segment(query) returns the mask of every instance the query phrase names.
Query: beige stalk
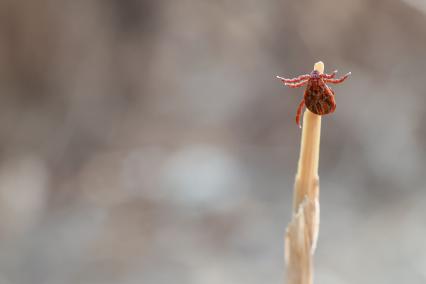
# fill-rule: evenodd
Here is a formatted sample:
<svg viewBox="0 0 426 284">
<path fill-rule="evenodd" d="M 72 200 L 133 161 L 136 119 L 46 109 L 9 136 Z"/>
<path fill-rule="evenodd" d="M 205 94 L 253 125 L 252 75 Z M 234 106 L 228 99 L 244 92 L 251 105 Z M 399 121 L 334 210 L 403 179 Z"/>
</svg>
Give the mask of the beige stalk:
<svg viewBox="0 0 426 284">
<path fill-rule="evenodd" d="M 303 120 L 301 148 L 297 172 L 295 180 L 292 220 L 287 228 L 285 236 L 285 258 L 287 273 L 287 284 L 313 284 L 313 256 L 318 235 L 319 225 L 319 182 L 318 169 L 320 142 L 321 122 L 321 116 L 314 114 L 307 109 L 304 113 Z M 324 64 L 318 61 L 313 68 L 322 74 L 324 71 Z"/>
</svg>

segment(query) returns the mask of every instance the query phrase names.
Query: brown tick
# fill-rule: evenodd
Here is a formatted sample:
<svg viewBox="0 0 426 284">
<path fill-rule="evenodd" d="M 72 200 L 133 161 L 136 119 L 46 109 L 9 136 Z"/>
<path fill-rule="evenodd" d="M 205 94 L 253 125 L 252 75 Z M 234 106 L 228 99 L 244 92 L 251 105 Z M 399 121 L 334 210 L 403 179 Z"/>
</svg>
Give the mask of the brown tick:
<svg viewBox="0 0 426 284">
<path fill-rule="evenodd" d="M 304 93 L 304 98 L 301 102 L 297 110 L 296 117 L 296 122 L 301 128 L 300 122 L 300 118 L 302 110 L 305 105 L 312 112 L 318 115 L 323 115 L 335 112 L 336 105 L 334 97 L 335 94 L 332 88 L 326 85 L 326 83 L 332 83 L 337 84 L 343 82 L 352 73 L 350 72 L 338 79 L 334 79 L 337 72 L 337 70 L 330 74 L 321 74 L 318 70 L 314 70 L 309 74 L 302 75 L 292 79 L 287 79 L 277 76 L 285 85 L 291 88 L 297 88 L 306 85 L 306 89 Z"/>
</svg>

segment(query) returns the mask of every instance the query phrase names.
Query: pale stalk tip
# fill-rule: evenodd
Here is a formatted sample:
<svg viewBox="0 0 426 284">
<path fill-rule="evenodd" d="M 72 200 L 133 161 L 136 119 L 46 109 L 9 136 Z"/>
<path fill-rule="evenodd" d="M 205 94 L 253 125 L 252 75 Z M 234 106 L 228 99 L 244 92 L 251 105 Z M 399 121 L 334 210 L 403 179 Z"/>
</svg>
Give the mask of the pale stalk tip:
<svg viewBox="0 0 426 284">
<path fill-rule="evenodd" d="M 317 70 L 321 75 L 324 71 L 324 63 L 322 61 L 318 61 L 320 62 L 315 63 L 314 68 L 314 70 Z"/>
</svg>

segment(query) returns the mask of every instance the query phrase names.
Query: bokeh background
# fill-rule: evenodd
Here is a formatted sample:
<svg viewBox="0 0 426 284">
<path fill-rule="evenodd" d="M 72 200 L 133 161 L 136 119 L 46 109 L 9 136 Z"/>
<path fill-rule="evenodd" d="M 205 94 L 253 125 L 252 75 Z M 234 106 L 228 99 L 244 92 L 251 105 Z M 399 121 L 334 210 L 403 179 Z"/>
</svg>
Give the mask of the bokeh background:
<svg viewBox="0 0 426 284">
<path fill-rule="evenodd" d="M 426 283 L 426 71 L 426 2 L 422 0 L 387 1 L 349 0 L 294 1 L 128 0 L 0 0 L 0 284 L 155 284 L 186 283 L 191 284 L 284 283 L 283 233 L 291 217 L 292 189 L 299 151 L 301 132 L 293 120 L 303 91 L 286 89 L 274 76 L 292 77 L 310 72 L 316 60 L 324 60 L 328 72 L 338 68 L 341 74 L 352 71 L 351 79 L 336 87 L 337 107 L 335 114 L 323 118 L 320 165 L 321 191 L 321 227 L 315 262 L 316 283 L 332 284 L 383 283 Z"/>
</svg>

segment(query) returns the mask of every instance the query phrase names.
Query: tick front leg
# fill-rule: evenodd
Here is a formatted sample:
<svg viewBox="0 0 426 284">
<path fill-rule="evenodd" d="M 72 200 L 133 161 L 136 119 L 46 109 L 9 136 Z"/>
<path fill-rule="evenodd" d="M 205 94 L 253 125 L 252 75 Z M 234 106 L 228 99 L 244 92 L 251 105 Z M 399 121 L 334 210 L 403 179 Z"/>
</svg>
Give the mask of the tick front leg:
<svg viewBox="0 0 426 284">
<path fill-rule="evenodd" d="M 337 84 L 342 82 L 349 77 L 350 74 L 351 76 L 351 72 L 348 73 L 344 76 L 338 79 L 325 79 L 323 80 L 327 83 L 332 83 Z"/>
<path fill-rule="evenodd" d="M 285 85 L 291 88 L 296 88 L 304 86 L 309 80 L 304 80 L 306 81 L 302 81 L 298 83 L 293 84 L 287 83 L 285 83 Z"/>
<path fill-rule="evenodd" d="M 300 128 L 301 128 L 300 119 L 300 115 L 301 117 L 302 110 L 305 105 L 305 103 L 304 99 L 303 99 L 300 104 L 297 110 L 296 117 L 296 122 L 299 127 Z"/>
<path fill-rule="evenodd" d="M 336 70 L 331 74 L 322 74 L 322 77 L 326 79 L 331 79 L 335 77 L 338 71 Z"/>
<path fill-rule="evenodd" d="M 276 77 L 279 79 L 284 83 L 296 83 L 302 80 L 304 80 L 310 78 L 310 75 L 308 74 L 304 74 L 306 75 L 302 75 L 296 78 L 291 79 L 287 79 L 279 76 Z"/>
</svg>

